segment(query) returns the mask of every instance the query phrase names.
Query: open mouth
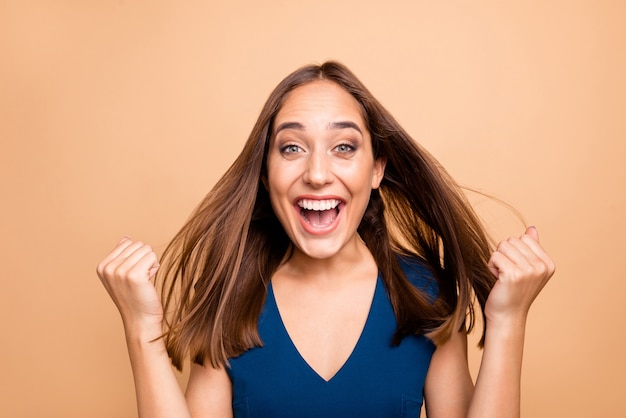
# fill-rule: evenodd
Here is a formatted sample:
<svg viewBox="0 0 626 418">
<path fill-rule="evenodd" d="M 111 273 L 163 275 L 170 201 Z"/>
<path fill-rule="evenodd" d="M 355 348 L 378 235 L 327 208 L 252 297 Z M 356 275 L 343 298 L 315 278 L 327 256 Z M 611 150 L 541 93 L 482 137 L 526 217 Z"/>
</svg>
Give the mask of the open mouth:
<svg viewBox="0 0 626 418">
<path fill-rule="evenodd" d="M 310 199 L 302 199 L 297 202 L 297 204 L 300 208 L 300 214 L 305 221 L 310 225 L 317 228 L 322 228 L 331 225 L 336 219 L 339 212 L 339 206 L 341 201 L 337 199 L 314 200 Z"/>
</svg>

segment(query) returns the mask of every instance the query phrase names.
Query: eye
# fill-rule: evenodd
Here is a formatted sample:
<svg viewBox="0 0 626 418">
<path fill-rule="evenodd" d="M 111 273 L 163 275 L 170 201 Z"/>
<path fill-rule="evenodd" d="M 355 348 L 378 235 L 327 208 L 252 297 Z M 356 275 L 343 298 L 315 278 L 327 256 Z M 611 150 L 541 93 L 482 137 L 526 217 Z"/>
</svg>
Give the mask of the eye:
<svg viewBox="0 0 626 418">
<path fill-rule="evenodd" d="M 295 144 L 286 144 L 280 148 L 280 152 L 283 154 L 293 154 L 298 153 L 302 151 L 301 147 Z"/>
<path fill-rule="evenodd" d="M 336 146 L 335 149 L 337 152 L 343 154 L 350 153 L 356 150 L 356 148 L 354 145 L 347 143 L 343 143 Z"/>
</svg>

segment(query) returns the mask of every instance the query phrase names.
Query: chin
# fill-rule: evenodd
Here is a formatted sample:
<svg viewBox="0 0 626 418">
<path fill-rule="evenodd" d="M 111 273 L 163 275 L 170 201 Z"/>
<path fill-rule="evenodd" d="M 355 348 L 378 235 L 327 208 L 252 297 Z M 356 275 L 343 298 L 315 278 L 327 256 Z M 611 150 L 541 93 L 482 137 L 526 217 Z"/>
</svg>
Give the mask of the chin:
<svg viewBox="0 0 626 418">
<path fill-rule="evenodd" d="M 311 243 L 307 243 L 304 245 L 296 245 L 297 251 L 301 253 L 307 257 L 319 260 L 327 259 L 331 258 L 335 256 L 341 251 L 341 247 L 333 243 L 329 244 L 322 241 L 311 245 Z"/>
</svg>

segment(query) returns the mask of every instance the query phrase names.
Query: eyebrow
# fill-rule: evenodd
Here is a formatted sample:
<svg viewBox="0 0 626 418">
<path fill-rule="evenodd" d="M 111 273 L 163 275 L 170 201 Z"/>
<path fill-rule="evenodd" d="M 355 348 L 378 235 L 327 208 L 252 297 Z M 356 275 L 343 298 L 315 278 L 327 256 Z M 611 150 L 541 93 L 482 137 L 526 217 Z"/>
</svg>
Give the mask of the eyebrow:
<svg viewBox="0 0 626 418">
<path fill-rule="evenodd" d="M 361 134 L 362 134 L 362 132 L 359 126 L 355 123 L 351 121 L 340 121 L 338 122 L 334 122 L 329 125 L 330 130 L 331 129 L 353 129 L 357 131 Z"/>
<path fill-rule="evenodd" d="M 339 121 L 337 122 L 333 122 L 328 125 L 328 129 L 353 129 L 357 131 L 362 135 L 362 131 L 359 126 L 355 123 L 351 121 Z M 305 131 L 305 126 L 298 122 L 284 122 L 277 127 L 275 131 L 274 135 L 278 134 L 281 130 L 290 129 Z"/>
</svg>

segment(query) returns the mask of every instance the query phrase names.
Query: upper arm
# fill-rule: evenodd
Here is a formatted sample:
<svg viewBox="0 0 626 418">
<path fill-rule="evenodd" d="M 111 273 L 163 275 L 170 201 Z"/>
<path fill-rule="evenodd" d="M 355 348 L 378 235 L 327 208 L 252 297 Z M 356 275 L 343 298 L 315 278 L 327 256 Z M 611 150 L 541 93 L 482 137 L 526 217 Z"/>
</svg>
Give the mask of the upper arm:
<svg viewBox="0 0 626 418">
<path fill-rule="evenodd" d="M 192 363 L 187 388 L 185 395 L 191 413 L 194 418 L 216 417 L 221 418 L 233 418 L 232 403 L 232 385 L 224 366 L 218 369 L 211 367 L 210 364 L 203 366 L 198 364 Z"/>
<path fill-rule="evenodd" d="M 424 393 L 426 412 L 429 418 L 443 418 L 466 417 L 473 390 L 473 383 L 469 371 L 467 355 L 467 335 L 463 332 L 457 332 L 444 344 L 437 347 L 433 355 L 425 382 Z"/>
</svg>

